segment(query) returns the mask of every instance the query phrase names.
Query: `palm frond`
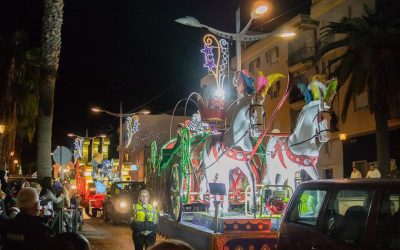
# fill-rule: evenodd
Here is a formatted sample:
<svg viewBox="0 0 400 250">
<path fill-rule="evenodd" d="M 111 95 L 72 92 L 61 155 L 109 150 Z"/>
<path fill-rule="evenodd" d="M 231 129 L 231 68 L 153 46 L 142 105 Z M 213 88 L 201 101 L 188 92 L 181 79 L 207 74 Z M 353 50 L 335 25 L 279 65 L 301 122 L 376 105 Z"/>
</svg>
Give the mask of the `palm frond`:
<svg viewBox="0 0 400 250">
<path fill-rule="evenodd" d="M 319 50 L 316 56 L 317 61 L 319 59 L 327 53 L 333 50 L 341 48 L 347 47 L 349 43 L 349 39 L 348 38 L 344 38 L 344 39 L 332 42 L 325 45 Z"/>
<path fill-rule="evenodd" d="M 351 85 L 350 84 L 345 95 L 345 99 L 343 105 L 341 116 L 342 121 L 345 122 L 347 118 L 347 114 L 349 106 L 353 96 L 353 90 Z"/>
</svg>

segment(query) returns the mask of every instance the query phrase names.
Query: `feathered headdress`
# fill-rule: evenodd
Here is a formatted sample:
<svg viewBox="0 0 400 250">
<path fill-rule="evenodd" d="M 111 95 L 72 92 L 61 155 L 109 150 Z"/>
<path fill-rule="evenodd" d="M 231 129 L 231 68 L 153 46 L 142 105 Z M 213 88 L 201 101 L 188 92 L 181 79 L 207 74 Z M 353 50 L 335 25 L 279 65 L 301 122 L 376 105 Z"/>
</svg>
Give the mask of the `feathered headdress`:
<svg viewBox="0 0 400 250">
<path fill-rule="evenodd" d="M 267 93 L 271 86 L 280 80 L 280 79 L 285 77 L 285 76 L 279 73 L 274 73 L 267 76 L 264 75 L 264 72 L 260 71 L 257 73 L 259 74 L 258 79 L 257 89 L 258 93 L 264 97 L 265 97 Z"/>
<path fill-rule="evenodd" d="M 241 78 L 244 82 L 246 86 L 246 90 L 247 94 L 253 93 L 255 92 L 254 83 L 254 79 L 250 77 L 249 73 L 247 71 L 243 70 L 240 72 L 240 76 Z"/>
<path fill-rule="evenodd" d="M 333 97 L 335 96 L 338 83 L 337 78 L 334 78 L 330 80 L 327 88 L 324 95 L 324 101 L 328 102 L 332 101 Z"/>
<path fill-rule="evenodd" d="M 308 88 L 306 84 L 304 83 L 299 82 L 298 84 L 297 82 L 297 87 L 298 87 L 301 93 L 304 97 L 304 99 L 306 103 L 307 104 L 313 100 L 311 94 L 311 93 Z"/>
<path fill-rule="evenodd" d="M 331 102 L 336 93 L 336 91 L 338 83 L 336 78 L 333 79 L 329 81 L 325 84 L 322 82 L 325 82 L 325 76 L 323 75 L 315 75 L 312 79 L 312 81 L 307 85 L 304 83 L 297 83 L 297 86 L 304 97 L 305 98 L 305 102 L 308 103 L 314 100 L 319 100 L 322 93 L 322 99 L 326 102 Z M 325 85 L 328 84 L 328 86 Z"/>
</svg>

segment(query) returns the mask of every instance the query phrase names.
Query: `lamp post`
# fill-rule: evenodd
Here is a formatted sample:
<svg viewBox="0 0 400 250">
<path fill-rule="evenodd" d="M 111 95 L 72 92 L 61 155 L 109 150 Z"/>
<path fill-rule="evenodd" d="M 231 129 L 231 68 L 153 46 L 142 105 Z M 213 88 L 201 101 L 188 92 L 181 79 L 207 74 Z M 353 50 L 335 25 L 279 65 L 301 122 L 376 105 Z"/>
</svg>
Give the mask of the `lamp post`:
<svg viewBox="0 0 400 250">
<path fill-rule="evenodd" d="M 199 28 L 206 28 L 210 32 L 226 39 L 235 40 L 236 44 L 236 51 L 237 71 L 241 71 L 241 41 L 256 41 L 273 35 L 279 37 L 285 38 L 288 37 L 292 37 L 297 34 L 290 32 L 268 33 L 256 35 L 246 35 L 246 33 L 250 27 L 253 20 L 261 17 L 268 11 L 269 7 L 267 1 L 256 1 L 253 6 L 249 21 L 244 28 L 240 32 L 240 8 L 237 9 L 236 14 L 236 33 L 230 33 L 221 31 L 200 23 L 196 18 L 189 16 L 182 18 L 176 19 L 175 21 L 181 24 Z"/>
<path fill-rule="evenodd" d="M 105 110 L 101 108 L 91 108 L 92 111 L 98 113 L 102 112 L 114 117 L 118 117 L 119 119 L 119 143 L 118 147 L 119 159 L 118 172 L 121 173 L 123 158 L 123 153 L 124 149 L 123 142 L 123 136 L 122 132 L 123 120 L 124 117 L 128 117 L 134 115 L 141 114 L 145 115 L 150 114 L 150 111 L 146 110 L 138 111 L 140 112 L 127 113 L 123 113 L 123 111 L 122 100 L 120 103 L 120 109 L 119 113 L 116 113 Z"/>
</svg>

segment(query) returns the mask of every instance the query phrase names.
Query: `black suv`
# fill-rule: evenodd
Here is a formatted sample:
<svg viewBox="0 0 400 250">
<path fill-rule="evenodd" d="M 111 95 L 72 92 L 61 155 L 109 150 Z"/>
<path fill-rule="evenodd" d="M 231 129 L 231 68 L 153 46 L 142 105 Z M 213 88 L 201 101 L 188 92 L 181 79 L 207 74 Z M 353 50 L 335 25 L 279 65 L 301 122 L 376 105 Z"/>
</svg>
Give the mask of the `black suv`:
<svg viewBox="0 0 400 250">
<path fill-rule="evenodd" d="M 130 218 L 131 214 L 131 208 L 133 203 L 137 203 L 138 197 L 140 191 L 146 188 L 144 182 L 122 181 L 117 181 L 112 184 L 110 188 L 104 201 L 103 209 L 104 213 L 104 218 L 105 222 L 111 222 L 114 224 L 121 222 L 125 222 L 129 223 Z"/>
</svg>

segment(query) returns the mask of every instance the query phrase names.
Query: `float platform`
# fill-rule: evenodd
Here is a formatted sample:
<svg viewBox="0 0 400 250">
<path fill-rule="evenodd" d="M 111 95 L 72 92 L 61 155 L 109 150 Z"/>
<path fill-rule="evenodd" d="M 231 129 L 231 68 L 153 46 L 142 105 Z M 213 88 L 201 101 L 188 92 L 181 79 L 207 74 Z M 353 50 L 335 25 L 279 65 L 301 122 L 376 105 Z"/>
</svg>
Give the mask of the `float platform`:
<svg viewBox="0 0 400 250">
<path fill-rule="evenodd" d="M 214 230 L 214 215 L 206 212 L 183 212 L 182 219 L 179 223 L 166 216 L 160 216 L 158 228 L 160 234 L 168 238 L 173 238 L 182 240 L 188 243 L 197 250 L 218 249 L 224 250 L 245 249 L 257 249 L 266 250 L 275 249 L 278 235 L 278 227 L 280 222 L 278 218 L 254 218 L 237 213 L 223 213 L 219 216 L 216 228 Z"/>
</svg>

